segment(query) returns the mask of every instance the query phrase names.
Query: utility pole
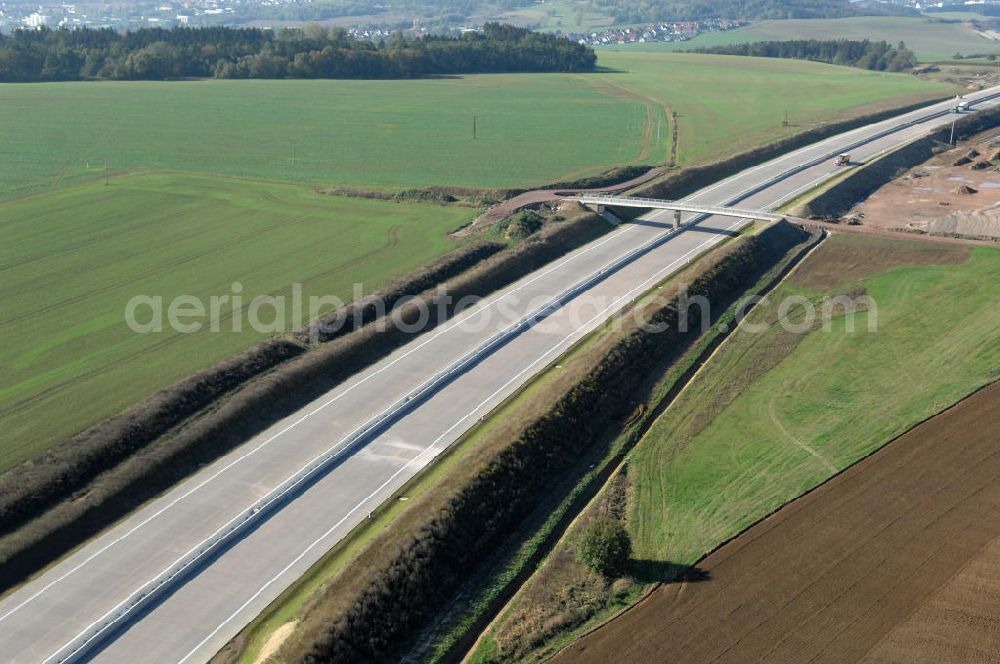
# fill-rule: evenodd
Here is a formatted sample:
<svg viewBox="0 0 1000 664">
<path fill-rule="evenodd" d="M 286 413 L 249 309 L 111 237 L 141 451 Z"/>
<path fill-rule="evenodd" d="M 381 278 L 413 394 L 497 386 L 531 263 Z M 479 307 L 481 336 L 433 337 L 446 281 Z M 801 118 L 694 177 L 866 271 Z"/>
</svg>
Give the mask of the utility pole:
<svg viewBox="0 0 1000 664">
<path fill-rule="evenodd" d="M 292 143 L 291 148 L 291 158 L 292 164 L 294 167 L 296 160 L 296 148 L 295 143 Z"/>
<path fill-rule="evenodd" d="M 108 164 L 106 159 L 104 162 L 105 184 L 104 182 L 105 186 L 108 186 L 109 182 L 109 177 Z"/>
<path fill-rule="evenodd" d="M 670 141 L 670 148 L 669 153 L 668 168 L 672 168 L 676 167 L 676 162 L 679 139 L 679 123 L 678 121 L 681 116 L 674 110 L 671 110 L 671 126 L 670 128 L 672 133 Z"/>
<path fill-rule="evenodd" d="M 473 140 L 476 140 L 477 136 L 477 117 L 475 114 L 473 117 L 472 132 L 472 136 Z"/>
<path fill-rule="evenodd" d="M 949 144 L 954 145 L 955 143 L 955 125 L 958 118 L 958 114 L 956 110 L 951 127 L 951 134 Z"/>
</svg>

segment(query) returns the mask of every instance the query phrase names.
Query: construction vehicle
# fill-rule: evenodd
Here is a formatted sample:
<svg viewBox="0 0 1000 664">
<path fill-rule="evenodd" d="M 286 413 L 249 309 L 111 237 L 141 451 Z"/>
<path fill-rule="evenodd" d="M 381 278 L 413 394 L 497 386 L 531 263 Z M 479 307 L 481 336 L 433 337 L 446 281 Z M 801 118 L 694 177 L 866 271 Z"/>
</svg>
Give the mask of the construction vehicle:
<svg viewBox="0 0 1000 664">
<path fill-rule="evenodd" d="M 837 156 L 834 162 L 835 166 L 850 166 L 850 154 L 842 153 Z"/>
</svg>

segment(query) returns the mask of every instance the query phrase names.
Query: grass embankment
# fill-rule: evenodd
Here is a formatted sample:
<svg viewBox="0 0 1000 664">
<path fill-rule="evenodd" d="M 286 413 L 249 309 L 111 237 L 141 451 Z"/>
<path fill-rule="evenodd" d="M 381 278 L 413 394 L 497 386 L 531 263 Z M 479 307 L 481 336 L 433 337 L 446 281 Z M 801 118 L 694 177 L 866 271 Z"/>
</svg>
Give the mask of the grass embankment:
<svg viewBox="0 0 1000 664">
<path fill-rule="evenodd" d="M 333 579 L 306 589 L 315 596 L 305 610 L 306 621 L 281 656 L 294 658 L 311 643 L 326 642 L 329 617 L 354 611 L 352 598 L 374 581 L 375 589 L 364 603 L 380 602 L 378 586 L 386 568 L 393 569 L 399 546 L 407 550 L 414 545 L 408 533 L 416 530 L 418 544 L 450 518 L 450 513 L 467 505 L 485 513 L 465 527 L 487 528 L 483 537 L 496 538 L 496 525 L 485 525 L 504 519 L 506 507 L 499 509 L 488 500 L 470 500 L 466 495 L 484 482 L 499 482 L 510 472 L 526 475 L 517 483 L 496 485 L 495 490 L 507 495 L 517 486 L 511 501 L 516 504 L 538 499 L 522 492 L 553 494 L 554 503 L 530 507 L 530 515 L 517 522 L 516 533 L 505 532 L 515 543 L 502 548 L 501 559 L 488 562 L 501 568 L 504 579 L 495 584 L 478 574 L 471 588 L 461 590 L 460 608 L 448 620 L 449 625 L 427 645 L 433 651 L 446 646 L 454 629 L 460 637 L 462 626 L 478 619 L 510 578 L 519 574 L 518 566 L 533 565 L 533 556 L 559 522 L 549 518 L 551 512 L 565 511 L 574 501 L 578 487 L 589 485 L 601 471 L 588 466 L 589 461 L 605 463 L 606 439 L 593 431 L 621 418 L 626 420 L 636 404 L 622 403 L 635 386 L 637 372 L 628 372 L 631 388 L 613 388 L 616 399 L 604 399 L 602 417 L 581 421 L 572 413 L 593 400 L 593 374 L 611 371 L 616 382 L 637 353 L 671 355 L 678 344 L 633 333 L 627 323 L 623 331 L 589 337 L 455 448 L 450 464 L 459 454 L 468 456 L 438 479 L 433 491 L 410 501 L 391 529 L 373 532 L 368 528 L 352 537 L 375 538 L 349 566 L 356 572 L 334 575 L 336 569 L 325 570 Z M 761 239 L 746 240 L 720 257 L 706 258 L 693 274 L 705 274 L 691 286 L 696 290 L 705 287 L 705 278 L 714 290 L 732 288 L 734 272 L 753 270 L 800 235 L 779 231 Z M 289 604 L 305 604 L 303 596 L 294 593 L 271 609 L 268 621 L 251 632 L 251 652 L 257 652 L 269 633 L 285 624 L 296 613 L 287 609 Z M 656 315 L 671 317 L 668 291 L 653 290 L 659 297 L 639 305 L 645 313 L 660 311 Z M 509 466 L 510 456 L 537 456 L 543 449 L 550 456 L 518 471 Z M 429 556 L 404 584 L 409 588 L 433 568 L 435 556 Z M 566 473 L 565 460 L 560 460 L 569 444 L 577 450 L 571 479 Z M 537 487 L 537 463 L 557 466 L 547 475 L 544 491 Z M 453 542 L 449 549 L 460 554 L 468 546 Z M 434 514 L 440 515 L 429 526 L 421 523 Z M 541 439 L 554 436 L 559 439 L 546 446 Z M 356 626 L 358 630 L 366 629 L 367 619 Z M 410 589 L 402 595 L 410 598 L 416 591 Z M 491 559 L 501 549 L 489 549 Z"/>
<path fill-rule="evenodd" d="M 583 629 L 634 600 L 649 583 L 670 578 L 742 529 L 875 449 L 900 432 L 993 379 L 1000 363 L 1000 295 L 975 286 L 1000 277 L 1000 251 L 936 245 L 837 235 L 819 249 L 748 318 L 750 323 L 774 322 L 777 303 L 786 296 L 800 295 L 817 302 L 825 294 L 866 293 L 877 302 L 878 331 L 867 332 L 867 311 L 855 315 L 856 332 L 847 332 L 845 317 L 835 319 L 829 332 L 818 329 L 796 336 L 773 324 L 761 335 L 738 328 L 637 445 L 617 476 L 583 518 L 612 513 L 626 522 L 634 542 L 632 577 L 611 582 L 591 576 L 574 560 L 572 531 L 559 545 L 481 642 L 475 661 L 533 660 L 553 651 Z"/>
<path fill-rule="evenodd" d="M 961 17 L 879 17 L 873 16 L 830 19 L 799 19 L 762 21 L 731 31 L 706 33 L 686 42 L 610 45 L 607 49 L 654 51 L 672 51 L 760 41 L 806 39 L 830 40 L 835 39 L 886 41 L 893 44 L 903 41 L 921 61 L 933 61 L 952 58 L 957 52 L 962 55 L 1000 53 L 1000 44 L 980 36 L 966 24 L 968 20 L 977 19 L 985 21 L 990 19 L 972 14 Z"/>
<path fill-rule="evenodd" d="M 477 75 L 443 79 L 395 81 L 249 81 L 109 82 L 6 84 L 0 112 L 0 141 L 5 147 L 7 166 L 0 170 L 0 198 L 51 188 L 81 178 L 100 178 L 106 161 L 112 173 L 135 168 L 193 170 L 331 185 L 391 189 L 433 184 L 485 188 L 529 186 L 593 175 L 615 165 L 667 162 L 670 138 L 668 105 L 680 112 L 682 160 L 714 159 L 741 145 L 757 144 L 801 129 L 780 126 L 786 109 L 794 125 L 804 126 L 836 118 L 845 111 L 861 115 L 865 105 L 893 101 L 900 106 L 918 96 L 939 96 L 951 89 L 904 75 L 886 76 L 814 63 L 685 55 L 604 53 L 598 63 L 613 73 Z M 731 99 L 742 99 L 738 114 L 728 111 Z M 471 134 L 476 115 L 477 138 Z"/>
<path fill-rule="evenodd" d="M 126 407 L 167 384 L 247 348 L 269 335 L 251 330 L 245 310 L 252 297 L 265 294 L 290 296 L 292 283 L 301 283 L 303 295 L 334 295 L 349 302 L 355 282 L 367 291 L 454 248 L 446 233 L 475 214 L 468 208 L 422 204 L 407 204 L 319 195 L 300 185 L 160 172 L 112 179 L 109 185 L 91 183 L 0 204 L 4 241 L 0 251 L 5 286 L 0 297 L 4 343 L 0 355 L 4 381 L 0 391 L 0 471 L 33 455 L 48 445 Z M 164 308 L 174 296 L 188 293 L 207 303 L 211 295 L 233 295 L 233 281 L 243 284 L 243 331 L 233 332 L 231 318 L 223 318 L 218 334 L 205 329 L 190 335 L 170 330 L 165 319 L 163 333 L 135 334 L 123 321 L 128 299 L 141 294 L 163 296 Z M 290 330 L 293 312 L 290 301 L 285 307 L 283 324 Z M 274 310 L 264 306 L 259 319 L 270 322 Z M 150 314 L 144 308 L 139 317 L 145 322 Z"/>
</svg>

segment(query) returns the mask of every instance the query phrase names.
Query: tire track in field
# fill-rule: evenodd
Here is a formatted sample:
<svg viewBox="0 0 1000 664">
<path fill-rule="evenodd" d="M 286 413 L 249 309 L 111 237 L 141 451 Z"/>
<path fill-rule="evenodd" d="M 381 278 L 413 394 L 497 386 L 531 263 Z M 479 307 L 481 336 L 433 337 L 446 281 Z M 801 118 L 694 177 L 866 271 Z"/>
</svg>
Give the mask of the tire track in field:
<svg viewBox="0 0 1000 664">
<path fill-rule="evenodd" d="M 106 145 L 110 144 L 112 136 L 120 125 L 116 123 L 106 128 L 93 142 L 88 145 L 81 147 L 79 152 L 59 169 L 50 185 L 51 189 L 59 187 L 62 183 L 71 168 L 77 165 L 83 159 L 86 152 L 92 149 L 94 145 Z M 105 165 L 108 160 L 104 160 Z"/>
<path fill-rule="evenodd" d="M 654 130 L 653 126 L 656 114 L 654 107 L 659 106 L 666 116 L 670 117 L 670 106 L 656 99 L 640 93 L 621 84 L 606 80 L 594 81 L 585 77 L 586 83 L 602 94 L 639 103 L 643 106 L 646 116 L 646 121 L 642 131 L 639 154 L 634 161 L 646 161 L 651 155 L 653 148 L 653 136 Z"/>
<path fill-rule="evenodd" d="M 773 393 L 769 401 L 768 408 L 768 415 L 770 420 L 786 440 L 802 450 L 814 458 L 828 470 L 832 473 L 837 473 L 839 469 L 827 458 L 812 447 L 794 436 L 783 424 L 777 414 L 775 409 L 778 393 Z"/>
<path fill-rule="evenodd" d="M 102 243 L 111 238 L 119 239 L 141 231 L 146 231 L 145 224 L 134 224 L 124 228 L 116 227 L 92 236 L 87 241 L 75 242 L 71 246 L 33 254 L 19 259 L 0 264 L 0 273 L 4 271 L 42 260 L 67 254 Z M 166 216 L 147 220 L 147 224 L 159 224 L 168 222 L 177 217 L 186 215 L 188 211 L 180 211 Z M 111 193 L 126 193 L 146 189 L 142 188 L 125 187 Z M 266 232 L 273 229 L 267 228 L 262 232 Z"/>
</svg>

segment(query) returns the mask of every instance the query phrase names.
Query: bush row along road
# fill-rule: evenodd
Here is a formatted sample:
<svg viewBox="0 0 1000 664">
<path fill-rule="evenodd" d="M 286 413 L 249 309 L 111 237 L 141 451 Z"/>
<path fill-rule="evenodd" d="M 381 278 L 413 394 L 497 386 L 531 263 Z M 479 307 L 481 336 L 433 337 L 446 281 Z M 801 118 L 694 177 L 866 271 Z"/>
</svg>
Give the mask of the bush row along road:
<svg viewBox="0 0 1000 664">
<path fill-rule="evenodd" d="M 743 224 L 741 220 L 713 216 L 698 220 L 679 233 L 670 233 L 671 212 L 650 213 L 518 281 L 449 324 L 420 337 L 167 492 L 0 601 L 0 654 L 6 662 L 53 662 L 82 657 L 109 662 L 187 662 L 205 661 L 383 500 L 540 369 L 618 309 Z M 366 440 L 342 455 L 337 465 L 193 572 L 183 577 L 159 601 L 128 612 L 104 630 L 111 618 L 128 607 L 132 595 L 314 459 L 343 444 L 347 437 L 459 358 L 563 292 L 627 254 L 658 239 L 660 243 L 616 270 L 611 270 L 544 319 L 520 332 Z M 770 209 L 838 172 L 827 157 L 857 142 L 949 106 L 939 105 L 834 137 L 756 167 L 693 194 L 686 201 L 715 205 L 740 203 L 740 207 Z M 952 120 L 941 115 L 852 149 L 854 160 L 862 161 Z M 774 177 L 818 160 L 815 164 L 773 183 Z M 967 97 L 971 100 L 998 93 L 995 89 Z"/>
</svg>

